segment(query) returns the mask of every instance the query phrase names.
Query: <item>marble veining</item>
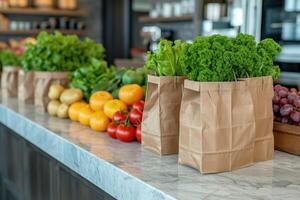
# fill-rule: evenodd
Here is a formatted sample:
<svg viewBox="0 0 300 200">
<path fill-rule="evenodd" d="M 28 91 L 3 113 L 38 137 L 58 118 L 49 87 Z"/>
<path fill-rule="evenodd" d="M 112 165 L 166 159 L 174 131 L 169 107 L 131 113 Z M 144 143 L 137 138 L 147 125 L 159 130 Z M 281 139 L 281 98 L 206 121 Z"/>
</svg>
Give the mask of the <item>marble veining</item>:
<svg viewBox="0 0 300 200">
<path fill-rule="evenodd" d="M 0 122 L 4 124 L 29 141 L 88 180 L 114 197 L 121 200 L 170 200 L 174 199 L 191 200 L 198 200 L 202 199 L 209 200 L 221 199 L 246 200 L 260 199 L 289 200 L 300 199 L 300 157 L 276 151 L 274 160 L 258 163 L 253 166 L 228 173 L 202 175 L 197 171 L 188 167 L 177 165 L 177 155 L 161 157 L 141 148 L 138 143 L 124 143 L 111 139 L 103 133 L 95 132 L 84 126 L 70 121 L 50 117 L 46 114 L 38 112 L 32 105 L 19 105 L 16 99 L 11 98 L 1 102 L 0 108 Z"/>
</svg>

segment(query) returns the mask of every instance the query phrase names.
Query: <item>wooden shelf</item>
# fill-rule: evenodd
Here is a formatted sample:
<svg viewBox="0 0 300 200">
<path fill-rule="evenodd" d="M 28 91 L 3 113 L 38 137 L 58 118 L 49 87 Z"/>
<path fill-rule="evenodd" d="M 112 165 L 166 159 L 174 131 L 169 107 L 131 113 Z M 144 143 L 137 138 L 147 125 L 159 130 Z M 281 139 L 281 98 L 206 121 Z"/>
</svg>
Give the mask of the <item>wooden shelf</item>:
<svg viewBox="0 0 300 200">
<path fill-rule="evenodd" d="M 0 30 L 0 35 L 32 35 L 38 35 L 41 31 L 45 31 L 49 33 L 54 33 L 52 32 L 58 31 L 62 33 L 63 34 L 75 34 L 80 36 L 85 35 L 85 31 L 83 30 L 66 30 L 62 29 L 54 30 L 41 30 L 36 29 L 32 30 Z"/>
<path fill-rule="evenodd" d="M 84 17 L 88 15 L 88 13 L 84 10 L 63 10 L 59 9 L 41 8 L 0 8 L 0 13 L 5 14 L 24 15 L 31 15 L 50 16 L 60 16 L 79 17 Z"/>
<path fill-rule="evenodd" d="M 160 17 L 154 18 L 147 16 L 143 16 L 139 17 L 139 22 L 146 23 L 161 23 L 176 22 L 191 21 L 193 20 L 193 16 L 191 15 L 184 15 L 186 16 L 172 17 Z"/>
</svg>

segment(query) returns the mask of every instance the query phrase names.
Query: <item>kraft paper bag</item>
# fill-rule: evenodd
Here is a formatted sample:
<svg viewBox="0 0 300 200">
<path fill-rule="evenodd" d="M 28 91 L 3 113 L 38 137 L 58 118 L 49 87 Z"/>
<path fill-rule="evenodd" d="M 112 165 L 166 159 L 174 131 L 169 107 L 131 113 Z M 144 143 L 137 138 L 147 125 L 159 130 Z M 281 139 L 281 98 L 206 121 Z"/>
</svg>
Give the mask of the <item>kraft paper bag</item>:
<svg viewBox="0 0 300 200">
<path fill-rule="evenodd" d="M 198 169 L 202 173 L 211 173 L 224 172 L 252 165 L 253 161 L 255 130 L 254 107 L 250 92 L 246 81 L 228 82 L 198 82 L 185 80 L 180 114 L 179 160 L 179 163 L 185 165 Z"/>
<path fill-rule="evenodd" d="M 53 84 L 59 84 L 63 86 L 67 86 L 69 82 L 68 75 L 70 74 L 67 72 L 35 72 L 34 75 L 34 89 L 35 87 L 34 96 L 34 103 L 38 110 L 44 112 L 46 111 L 47 105 L 49 102 L 48 94 L 50 86 Z"/>
<path fill-rule="evenodd" d="M 27 104 L 33 104 L 34 102 L 34 73 L 33 71 L 25 72 L 25 71 L 21 69 L 18 73 L 18 99 L 20 103 Z"/>
<path fill-rule="evenodd" d="M 273 159 L 274 147 L 273 124 L 273 120 L 272 99 L 274 94 L 273 91 L 273 80 L 271 76 L 267 76 L 265 77 L 259 77 L 243 79 L 248 82 L 249 87 L 251 95 L 254 105 L 254 109 L 256 129 L 254 152 L 254 162 L 269 160 Z"/>
<path fill-rule="evenodd" d="M 178 152 L 179 128 L 179 118 L 180 106 L 181 102 L 184 77 L 174 77 L 166 76 L 162 77 L 150 76 L 149 74 L 148 78 L 146 99 L 143 113 L 142 130 L 142 144 L 143 148 L 150 150 L 160 155 L 177 154 Z"/>
<path fill-rule="evenodd" d="M 9 97 L 17 97 L 18 93 L 18 72 L 20 68 L 18 67 L 9 66 L 5 66 L 2 70 L 1 81 L 1 85 L 2 97 L 6 98 Z"/>
</svg>

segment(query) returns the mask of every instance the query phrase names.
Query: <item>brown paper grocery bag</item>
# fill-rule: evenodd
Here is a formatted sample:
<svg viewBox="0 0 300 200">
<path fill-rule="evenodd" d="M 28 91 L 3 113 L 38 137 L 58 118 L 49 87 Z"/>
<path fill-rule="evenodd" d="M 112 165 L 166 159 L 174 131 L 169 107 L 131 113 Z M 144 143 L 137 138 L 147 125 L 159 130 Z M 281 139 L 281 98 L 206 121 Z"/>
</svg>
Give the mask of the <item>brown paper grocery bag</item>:
<svg viewBox="0 0 300 200">
<path fill-rule="evenodd" d="M 203 173 L 213 173 L 229 171 L 248 166 L 253 164 L 253 159 L 255 130 L 254 107 L 250 92 L 246 81 L 230 82 L 211 82 L 207 83 L 185 80 L 181 107 L 180 116 L 179 158 L 179 163 L 190 166 L 197 169 Z"/>
<path fill-rule="evenodd" d="M 256 127 L 256 131 L 254 151 L 254 162 L 269 160 L 273 159 L 274 147 L 273 124 L 273 112 L 272 108 L 273 88 L 273 80 L 271 76 L 264 77 L 260 77 L 243 79 L 248 82 L 249 87 L 254 105 L 254 110 Z"/>
<path fill-rule="evenodd" d="M 142 130 L 142 146 L 146 149 L 148 149 L 160 155 L 174 154 L 178 153 L 179 122 L 179 115 L 182 93 L 183 84 L 185 77 L 169 77 L 171 76 L 158 77 L 149 75 L 148 78 L 146 99 L 143 113 Z"/>
<path fill-rule="evenodd" d="M 25 71 L 21 69 L 18 73 L 18 99 L 20 103 L 29 104 L 33 104 L 34 100 L 34 73 L 33 71 L 25 72 Z"/>
<path fill-rule="evenodd" d="M 9 66 L 5 66 L 2 70 L 1 81 L 1 85 L 2 97 L 6 98 L 9 97 L 17 97 L 18 93 L 18 72 L 20 68 L 18 67 Z"/>
<path fill-rule="evenodd" d="M 34 75 L 34 89 L 35 87 L 34 96 L 34 103 L 38 110 L 41 111 L 45 112 L 46 110 L 47 105 L 49 101 L 48 95 L 49 89 L 52 84 L 60 84 L 64 86 L 67 86 L 69 82 L 68 77 L 69 73 L 67 72 L 35 72 Z"/>
</svg>

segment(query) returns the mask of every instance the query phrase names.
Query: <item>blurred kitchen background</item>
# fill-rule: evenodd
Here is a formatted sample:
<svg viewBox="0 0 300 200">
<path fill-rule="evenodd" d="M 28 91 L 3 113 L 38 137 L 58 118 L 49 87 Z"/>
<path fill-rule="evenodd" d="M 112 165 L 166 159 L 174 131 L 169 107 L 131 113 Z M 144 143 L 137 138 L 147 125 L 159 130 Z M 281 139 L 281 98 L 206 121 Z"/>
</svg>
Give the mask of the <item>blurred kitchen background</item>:
<svg viewBox="0 0 300 200">
<path fill-rule="evenodd" d="M 251 34 L 258 40 L 270 37 L 277 41 L 283 48 L 281 53 L 277 60 L 283 72 L 280 79 L 281 83 L 300 87 L 300 0 L 77 0 L 0 0 L 0 48 L 6 45 L 13 45 L 23 38 L 36 36 L 40 30 L 51 32 L 58 30 L 66 34 L 75 34 L 83 38 L 87 36 L 99 42 L 103 43 L 107 51 L 107 59 L 110 63 L 120 66 L 143 66 L 146 51 L 155 50 L 160 39 L 164 38 L 172 40 L 179 39 L 190 41 L 196 36 L 200 35 L 223 34 L 229 36 L 234 36 L 240 32 Z"/>
</svg>

